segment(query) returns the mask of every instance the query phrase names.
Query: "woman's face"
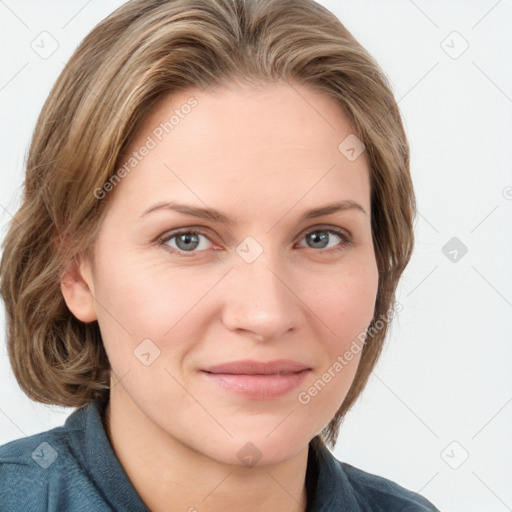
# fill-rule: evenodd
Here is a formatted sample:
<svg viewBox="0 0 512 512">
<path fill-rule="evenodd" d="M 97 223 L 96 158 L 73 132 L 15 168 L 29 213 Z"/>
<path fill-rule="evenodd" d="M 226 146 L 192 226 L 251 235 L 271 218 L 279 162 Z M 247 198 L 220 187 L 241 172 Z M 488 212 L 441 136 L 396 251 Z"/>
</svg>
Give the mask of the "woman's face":
<svg viewBox="0 0 512 512">
<path fill-rule="evenodd" d="M 333 100 L 302 86 L 279 83 L 259 89 L 241 88 L 183 92 L 167 97 L 150 112 L 127 152 L 125 169 L 107 190 L 108 209 L 95 248 L 95 260 L 83 273 L 94 299 L 91 303 L 113 371 L 112 398 L 137 411 L 133 423 L 151 422 L 164 434 L 200 453 L 229 464 L 244 464 L 249 460 L 263 464 L 277 463 L 298 453 L 333 417 L 343 401 L 355 375 L 360 356 L 361 336 L 372 320 L 378 286 L 378 273 L 372 241 L 368 159 L 353 137 L 347 118 Z M 347 201 L 345 209 L 332 208 L 317 217 L 305 213 Z M 222 369 L 212 367 L 241 361 L 250 362 Z"/>
</svg>

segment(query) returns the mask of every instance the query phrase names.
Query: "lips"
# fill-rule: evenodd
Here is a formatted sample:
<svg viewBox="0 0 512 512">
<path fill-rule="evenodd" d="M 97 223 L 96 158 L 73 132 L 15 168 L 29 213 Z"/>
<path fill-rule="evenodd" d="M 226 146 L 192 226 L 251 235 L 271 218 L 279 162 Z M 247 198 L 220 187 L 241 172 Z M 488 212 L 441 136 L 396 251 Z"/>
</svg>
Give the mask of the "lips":
<svg viewBox="0 0 512 512">
<path fill-rule="evenodd" d="M 295 361 L 283 359 L 265 362 L 250 360 L 244 360 L 227 363 L 211 366 L 202 370 L 209 373 L 220 374 L 261 375 L 291 374 L 311 369 L 308 365 Z"/>
<path fill-rule="evenodd" d="M 271 400 L 288 394 L 301 383 L 311 370 L 309 366 L 295 361 L 287 360 L 277 360 L 266 362 L 245 360 L 215 365 L 201 370 L 207 381 L 220 389 L 238 394 L 253 400 Z"/>
</svg>

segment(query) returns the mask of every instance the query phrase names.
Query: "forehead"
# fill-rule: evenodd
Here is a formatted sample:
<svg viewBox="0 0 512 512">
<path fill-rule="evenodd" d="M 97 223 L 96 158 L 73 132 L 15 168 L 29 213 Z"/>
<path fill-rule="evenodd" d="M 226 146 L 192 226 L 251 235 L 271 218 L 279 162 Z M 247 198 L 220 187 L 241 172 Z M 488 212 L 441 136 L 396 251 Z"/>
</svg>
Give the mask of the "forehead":
<svg viewBox="0 0 512 512">
<path fill-rule="evenodd" d="M 266 204 L 292 205 L 307 195 L 327 199 L 358 199 L 369 212 L 369 172 L 365 153 L 351 162 L 340 150 L 340 145 L 354 131 L 341 106 L 332 98 L 304 86 L 282 82 L 256 88 L 246 86 L 205 90 L 191 89 L 166 96 L 155 105 L 139 128 L 124 157 L 131 170 L 115 192 L 137 210 L 148 207 L 148 201 L 175 199 L 187 199 L 199 202 L 207 200 L 222 205 L 229 197 L 231 205 L 261 204 L 261 198 L 266 198 Z"/>
<path fill-rule="evenodd" d="M 208 90 L 192 89 L 165 96 L 152 108 L 136 135 L 133 146 L 141 142 L 145 135 L 152 133 L 159 142 L 170 142 L 171 137 L 176 144 L 187 143 L 187 147 L 201 148 L 207 144 L 211 152 L 213 145 L 223 146 L 230 145 L 235 149 L 241 145 L 245 147 L 273 145 L 298 145 L 305 148 L 336 152 L 340 138 L 353 132 L 350 122 L 342 107 L 335 99 L 303 85 L 279 82 L 275 84 L 262 85 L 255 88 L 248 86 L 233 86 Z"/>
</svg>

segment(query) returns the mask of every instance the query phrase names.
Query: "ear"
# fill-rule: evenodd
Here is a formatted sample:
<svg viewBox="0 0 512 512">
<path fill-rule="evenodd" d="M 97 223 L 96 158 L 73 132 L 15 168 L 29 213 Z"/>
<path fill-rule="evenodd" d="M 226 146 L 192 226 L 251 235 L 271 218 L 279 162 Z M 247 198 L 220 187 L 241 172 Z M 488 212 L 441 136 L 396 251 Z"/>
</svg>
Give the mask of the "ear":
<svg viewBox="0 0 512 512">
<path fill-rule="evenodd" d="M 68 263 L 60 283 L 62 293 L 67 306 L 76 318 L 87 323 L 98 319 L 96 311 L 94 296 L 94 288 L 90 263 L 88 260 L 84 260 L 80 255 Z"/>
</svg>

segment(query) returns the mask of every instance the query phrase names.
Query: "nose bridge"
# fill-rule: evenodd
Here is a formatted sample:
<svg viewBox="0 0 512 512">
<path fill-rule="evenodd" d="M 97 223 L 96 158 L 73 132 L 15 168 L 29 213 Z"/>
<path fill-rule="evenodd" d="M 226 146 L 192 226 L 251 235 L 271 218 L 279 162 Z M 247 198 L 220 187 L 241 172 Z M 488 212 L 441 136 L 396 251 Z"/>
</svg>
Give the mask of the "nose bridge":
<svg viewBox="0 0 512 512">
<path fill-rule="evenodd" d="M 269 338 L 277 336 L 296 326 L 298 318 L 297 313 L 297 297 L 289 290 L 289 277 L 282 259 L 275 250 L 262 250 L 257 255 L 254 241 L 249 240 L 240 244 L 238 248 L 233 270 L 229 277 L 229 289 L 224 312 L 224 324 L 231 329 L 241 329 L 253 332 L 263 338 Z"/>
</svg>

